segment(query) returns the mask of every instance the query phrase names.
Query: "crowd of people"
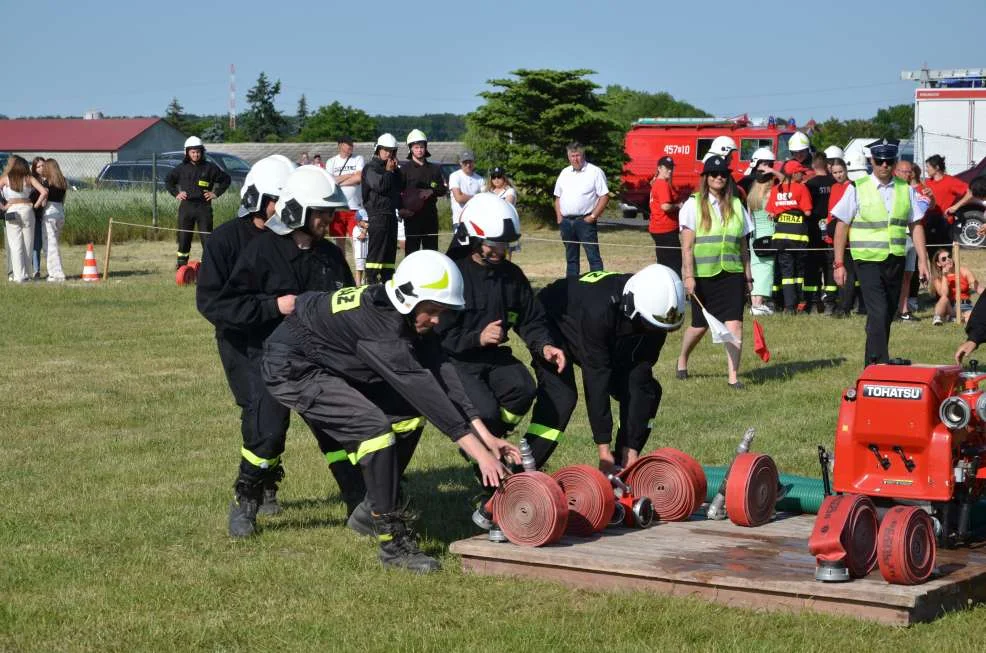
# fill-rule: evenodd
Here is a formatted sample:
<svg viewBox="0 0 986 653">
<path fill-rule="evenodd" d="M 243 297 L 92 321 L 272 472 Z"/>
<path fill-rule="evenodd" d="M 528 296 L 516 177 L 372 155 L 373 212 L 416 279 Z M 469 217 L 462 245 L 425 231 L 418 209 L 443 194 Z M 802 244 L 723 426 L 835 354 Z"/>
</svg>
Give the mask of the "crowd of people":
<svg viewBox="0 0 986 653">
<path fill-rule="evenodd" d="M 60 234 L 65 221 L 64 205 L 68 184 L 56 159 L 37 157 L 30 163 L 22 157 L 14 155 L 10 157 L 0 178 L 0 209 L 4 216 L 6 245 L 5 249 L 8 282 L 20 283 L 45 278 L 50 282 L 62 282 L 66 279 L 61 262 L 59 246 Z M 42 260 L 46 273 L 43 277 Z"/>
</svg>

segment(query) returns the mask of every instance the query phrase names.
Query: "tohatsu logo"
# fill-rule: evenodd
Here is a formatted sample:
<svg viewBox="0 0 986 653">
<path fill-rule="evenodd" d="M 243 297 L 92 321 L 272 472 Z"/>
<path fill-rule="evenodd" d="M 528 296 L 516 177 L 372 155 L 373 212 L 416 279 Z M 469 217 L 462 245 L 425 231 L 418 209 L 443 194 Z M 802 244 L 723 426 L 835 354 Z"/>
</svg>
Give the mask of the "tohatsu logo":
<svg viewBox="0 0 986 653">
<path fill-rule="evenodd" d="M 863 396 L 867 397 L 893 399 L 918 400 L 922 398 L 924 389 L 917 387 L 890 386 L 884 385 L 863 385 Z"/>
<path fill-rule="evenodd" d="M 672 155 L 676 154 L 683 155 L 689 155 L 691 152 L 691 146 L 686 144 L 683 145 L 679 144 L 669 144 L 664 147 L 664 155 Z"/>
</svg>

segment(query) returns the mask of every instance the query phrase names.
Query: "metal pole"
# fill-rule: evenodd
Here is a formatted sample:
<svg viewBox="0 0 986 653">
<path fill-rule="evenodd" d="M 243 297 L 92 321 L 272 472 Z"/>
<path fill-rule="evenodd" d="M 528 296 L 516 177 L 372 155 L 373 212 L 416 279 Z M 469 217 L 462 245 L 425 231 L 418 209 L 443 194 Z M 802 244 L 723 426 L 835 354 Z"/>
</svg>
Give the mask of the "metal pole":
<svg viewBox="0 0 986 653">
<path fill-rule="evenodd" d="M 960 329 L 963 327 L 962 318 L 960 287 L 961 280 L 960 265 L 960 246 L 958 242 L 953 242 L 952 246 L 953 250 L 952 256 L 954 264 L 954 293 L 956 298 L 955 303 L 955 323 Z"/>
<path fill-rule="evenodd" d="M 156 152 L 152 154 L 152 225 L 156 228 L 158 225 L 158 215 L 157 192 L 158 190 L 157 177 Z"/>
</svg>

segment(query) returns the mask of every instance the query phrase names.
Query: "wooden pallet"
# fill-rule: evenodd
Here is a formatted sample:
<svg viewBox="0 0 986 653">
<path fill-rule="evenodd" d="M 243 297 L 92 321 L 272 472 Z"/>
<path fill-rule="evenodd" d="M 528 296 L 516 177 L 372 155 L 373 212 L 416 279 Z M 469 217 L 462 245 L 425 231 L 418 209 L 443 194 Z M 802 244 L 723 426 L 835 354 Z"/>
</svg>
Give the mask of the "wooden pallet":
<svg viewBox="0 0 986 653">
<path fill-rule="evenodd" d="M 483 535 L 452 543 L 450 551 L 461 556 L 463 568 L 469 572 L 492 575 L 510 575 L 549 580 L 591 589 L 642 590 L 677 596 L 692 596 L 730 605 L 769 610 L 810 611 L 855 617 L 898 626 L 933 620 L 945 612 L 966 607 L 986 599 L 986 547 L 939 551 L 935 576 L 922 586 L 889 585 L 876 570 L 866 578 L 846 583 L 822 583 L 814 580 L 815 561 L 806 548 L 815 515 L 783 516 L 759 528 L 741 528 L 727 521 L 709 521 L 697 518 L 687 522 L 658 524 L 646 530 L 612 529 L 590 538 L 565 537 L 557 544 L 539 549 L 492 543 Z"/>
</svg>

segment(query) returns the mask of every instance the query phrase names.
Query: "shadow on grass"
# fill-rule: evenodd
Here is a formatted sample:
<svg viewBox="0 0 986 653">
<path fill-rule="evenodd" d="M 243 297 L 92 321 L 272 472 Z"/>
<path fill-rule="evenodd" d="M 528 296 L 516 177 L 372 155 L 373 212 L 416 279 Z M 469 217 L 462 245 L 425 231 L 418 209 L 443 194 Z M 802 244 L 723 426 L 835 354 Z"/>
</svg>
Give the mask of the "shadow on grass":
<svg viewBox="0 0 986 653">
<path fill-rule="evenodd" d="M 811 372 L 815 370 L 839 367 L 848 360 L 844 357 L 837 357 L 824 359 L 778 364 L 756 369 L 742 375 L 754 383 L 763 383 L 770 380 L 785 379 L 803 373 Z"/>
<path fill-rule="evenodd" d="M 126 270 L 116 271 L 111 268 L 109 275 L 110 280 L 114 279 L 132 277 L 157 275 L 161 274 L 160 270 L 144 269 Z"/>
</svg>

